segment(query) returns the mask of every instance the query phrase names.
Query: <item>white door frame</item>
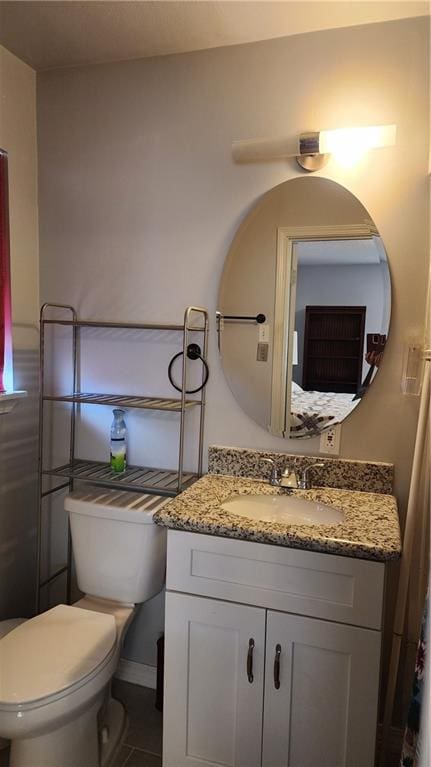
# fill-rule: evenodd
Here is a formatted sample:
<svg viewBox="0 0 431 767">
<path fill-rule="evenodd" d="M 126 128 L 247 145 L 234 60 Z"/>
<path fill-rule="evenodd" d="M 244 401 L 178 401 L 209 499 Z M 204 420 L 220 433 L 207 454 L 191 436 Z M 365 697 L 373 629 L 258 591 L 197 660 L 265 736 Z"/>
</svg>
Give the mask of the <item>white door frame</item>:
<svg viewBox="0 0 431 767">
<path fill-rule="evenodd" d="M 276 279 L 274 315 L 273 356 L 271 393 L 271 418 L 269 430 L 273 435 L 290 438 L 290 425 L 287 416 L 290 412 L 294 323 L 296 302 L 297 260 L 294 253 L 294 245 L 296 241 L 371 239 L 380 235 L 372 222 L 361 224 L 326 226 L 277 227 Z"/>
</svg>

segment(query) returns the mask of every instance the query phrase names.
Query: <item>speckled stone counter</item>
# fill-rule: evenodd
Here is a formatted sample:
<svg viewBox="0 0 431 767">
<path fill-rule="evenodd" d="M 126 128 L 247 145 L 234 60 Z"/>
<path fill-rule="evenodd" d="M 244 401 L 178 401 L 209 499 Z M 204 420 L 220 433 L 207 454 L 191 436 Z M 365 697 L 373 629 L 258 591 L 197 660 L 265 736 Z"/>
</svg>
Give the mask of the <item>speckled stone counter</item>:
<svg viewBox="0 0 431 767">
<path fill-rule="evenodd" d="M 279 524 L 248 519 L 229 513 L 221 508 L 221 504 L 235 494 L 276 494 L 284 491 L 257 480 L 209 474 L 198 480 L 195 484 L 155 513 L 154 521 L 163 526 L 193 532 L 316 551 L 380 561 L 395 559 L 400 555 L 401 548 L 400 533 L 396 500 L 392 495 L 328 488 L 315 488 L 305 491 L 295 491 L 298 497 L 320 501 L 344 511 L 344 520 L 341 524 L 312 526 Z"/>
<path fill-rule="evenodd" d="M 208 471 L 212 474 L 220 474 L 257 479 L 266 479 L 269 475 L 270 469 L 261 459 L 273 458 L 281 468 L 289 464 L 298 474 L 311 463 L 318 462 L 323 464 L 323 468 L 316 468 L 313 473 L 313 483 L 321 487 L 329 487 L 378 493 L 391 494 L 393 490 L 394 466 L 390 463 L 345 459 L 339 457 L 329 458 L 324 455 L 312 456 L 234 447 L 210 446 L 208 453 Z"/>
</svg>

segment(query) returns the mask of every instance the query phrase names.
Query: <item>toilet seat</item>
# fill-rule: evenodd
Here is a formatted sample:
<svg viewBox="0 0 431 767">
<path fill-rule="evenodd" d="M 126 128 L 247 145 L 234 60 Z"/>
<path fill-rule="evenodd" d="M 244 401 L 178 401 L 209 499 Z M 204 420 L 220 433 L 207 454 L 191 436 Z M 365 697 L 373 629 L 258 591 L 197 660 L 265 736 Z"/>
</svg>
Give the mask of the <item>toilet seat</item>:
<svg viewBox="0 0 431 767">
<path fill-rule="evenodd" d="M 96 612 L 72 606 L 59 605 L 44 613 L 23 623 L 0 640 L 0 710 L 22 709 L 36 704 L 45 705 L 50 700 L 65 696 L 84 683 L 109 661 L 116 649 L 117 635 L 115 620 L 111 614 Z"/>
</svg>

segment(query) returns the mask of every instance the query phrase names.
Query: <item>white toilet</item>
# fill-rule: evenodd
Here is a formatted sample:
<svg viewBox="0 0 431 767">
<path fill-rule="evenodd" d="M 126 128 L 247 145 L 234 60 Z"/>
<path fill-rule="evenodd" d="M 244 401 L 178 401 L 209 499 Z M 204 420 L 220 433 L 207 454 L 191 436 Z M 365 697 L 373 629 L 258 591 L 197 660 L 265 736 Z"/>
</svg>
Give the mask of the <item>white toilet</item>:
<svg viewBox="0 0 431 767">
<path fill-rule="evenodd" d="M 119 659 L 122 643 L 136 605 L 147 600 L 160 591 L 164 584 L 166 553 L 166 531 L 152 522 L 154 512 L 170 499 L 160 497 L 92 490 L 75 492 L 65 498 L 65 507 L 69 513 L 78 587 L 87 595 L 71 606 L 61 605 L 11 628 L 0 640 L 0 738 L 11 739 L 11 767 L 108 767 L 117 750 L 125 727 L 125 712 L 121 704 L 110 696 L 110 683 Z"/>
</svg>

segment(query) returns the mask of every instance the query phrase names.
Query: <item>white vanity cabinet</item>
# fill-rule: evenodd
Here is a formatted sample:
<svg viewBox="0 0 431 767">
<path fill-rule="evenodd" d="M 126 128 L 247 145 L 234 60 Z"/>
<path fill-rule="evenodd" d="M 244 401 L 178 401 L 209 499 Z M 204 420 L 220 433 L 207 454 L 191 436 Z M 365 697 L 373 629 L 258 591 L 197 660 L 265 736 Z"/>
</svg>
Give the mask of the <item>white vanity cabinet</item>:
<svg viewBox="0 0 431 767">
<path fill-rule="evenodd" d="M 379 675 L 384 566 L 380 563 L 177 531 L 169 529 L 165 642 L 164 767 L 311 767 L 373 767 L 374 754 Z"/>
</svg>

